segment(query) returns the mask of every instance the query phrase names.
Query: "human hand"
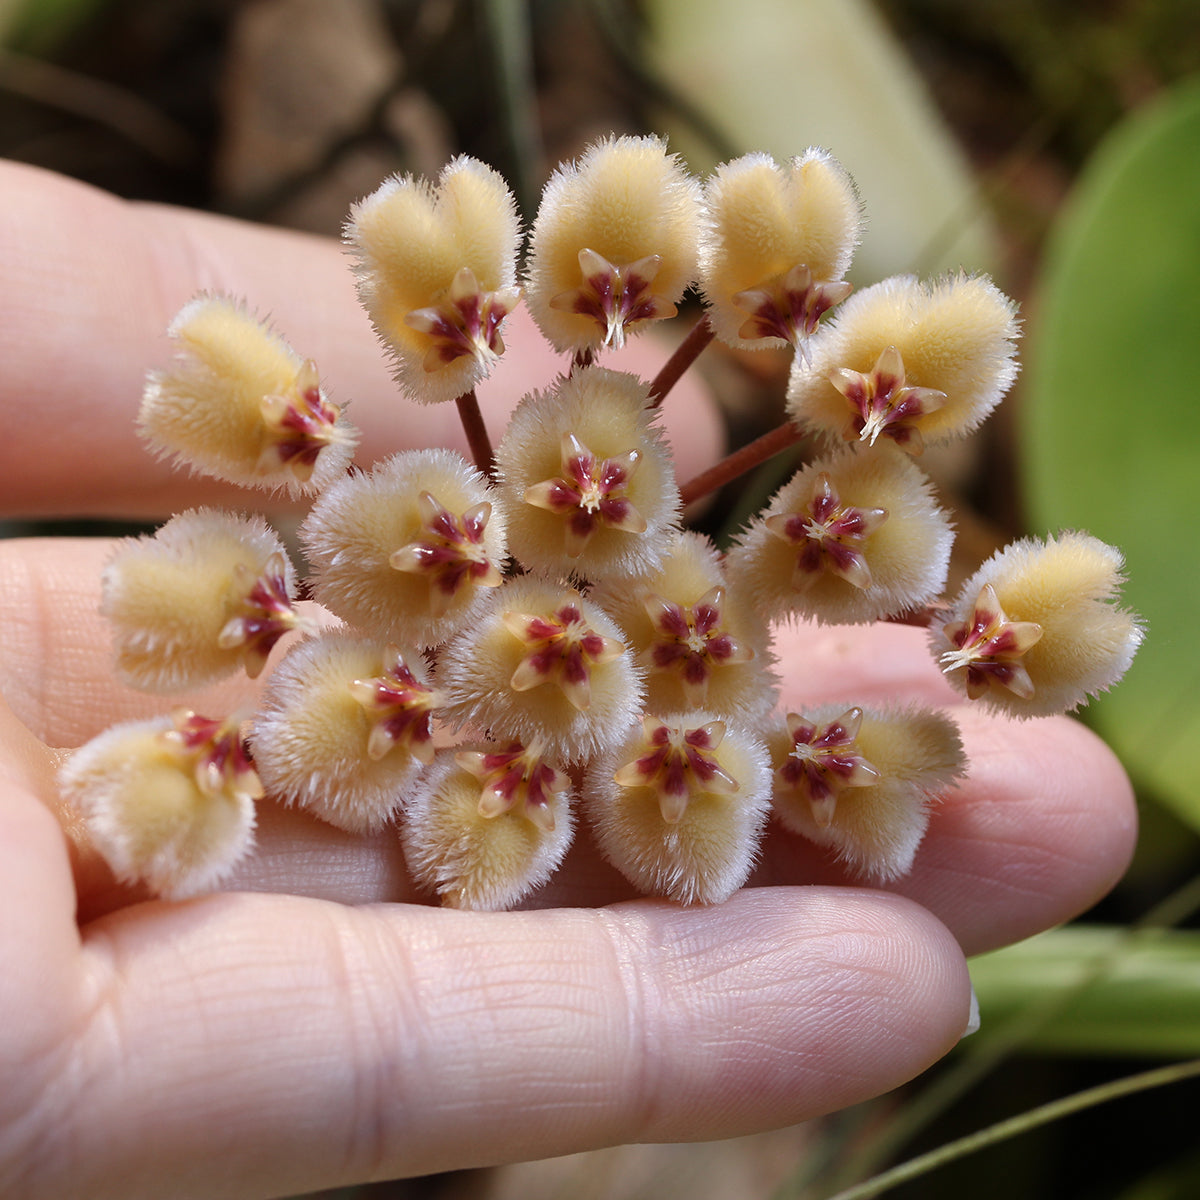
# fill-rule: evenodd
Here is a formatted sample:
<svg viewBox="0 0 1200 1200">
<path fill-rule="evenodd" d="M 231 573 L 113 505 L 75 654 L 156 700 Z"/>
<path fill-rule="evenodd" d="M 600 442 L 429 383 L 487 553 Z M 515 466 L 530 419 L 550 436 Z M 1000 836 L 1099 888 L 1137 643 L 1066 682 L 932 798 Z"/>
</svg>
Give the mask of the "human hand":
<svg viewBox="0 0 1200 1200">
<path fill-rule="evenodd" d="M 752 885 L 721 906 L 693 910 L 637 898 L 582 838 L 534 911 L 483 915 L 417 905 L 395 837 L 351 838 L 300 813 L 262 806 L 257 851 L 223 894 L 167 905 L 118 886 L 60 813 L 53 777 L 60 752 L 119 720 L 161 712 L 162 701 L 126 690 L 112 678 L 108 634 L 96 611 L 107 542 L 0 542 L 0 955 L 0 1193 L 16 1197 L 267 1196 L 440 1169 L 542 1157 L 613 1143 L 717 1138 L 794 1122 L 867 1098 L 907 1080 L 954 1045 L 966 1026 L 970 991 L 962 956 L 1028 936 L 1089 906 L 1125 869 L 1135 830 L 1129 787 L 1109 751 L 1066 718 L 1015 724 L 963 710 L 929 658 L 921 631 L 895 626 L 787 630 L 778 639 L 786 702 L 913 700 L 954 707 L 972 768 L 935 813 L 911 874 L 886 892 L 855 887 L 812 846 L 773 828 Z M 132 430 L 143 371 L 166 357 L 165 324 L 197 287 L 244 293 L 317 363 L 364 433 L 363 462 L 413 443 L 459 444 L 450 405 L 418 411 L 394 395 L 339 250 L 329 243 L 156 208 L 135 207 L 42 172 L 8 166 L 0 174 L 9 219 L 1 233 L 0 329 L 7 436 L 0 444 L 0 510 L 152 514 L 232 495 L 217 485 L 173 475 L 147 457 Z M 677 389 L 666 408 L 667 429 L 686 477 L 714 454 L 716 421 L 698 394 Z M 504 369 L 480 396 L 494 415 L 556 370 L 516 331 Z M 253 696 L 251 684 L 228 683 L 203 694 L 234 705 Z M 630 369 L 652 372 L 654 351 L 635 341 Z"/>
</svg>

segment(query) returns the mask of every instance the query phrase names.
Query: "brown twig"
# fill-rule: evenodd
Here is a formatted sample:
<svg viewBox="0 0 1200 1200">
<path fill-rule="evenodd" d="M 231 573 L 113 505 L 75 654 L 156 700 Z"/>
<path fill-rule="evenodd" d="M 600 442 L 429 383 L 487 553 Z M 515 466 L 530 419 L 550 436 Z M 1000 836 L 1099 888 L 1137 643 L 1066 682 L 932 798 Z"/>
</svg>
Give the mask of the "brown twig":
<svg viewBox="0 0 1200 1200">
<path fill-rule="evenodd" d="M 681 488 L 681 499 L 684 506 L 715 491 L 780 452 L 800 441 L 804 435 L 791 421 L 784 423 L 737 450 L 692 479 Z"/>
<path fill-rule="evenodd" d="M 456 398 L 456 402 L 461 423 L 467 438 L 472 457 L 478 469 L 490 479 L 494 478 L 494 454 L 491 442 L 474 389 L 472 389 Z"/>
<path fill-rule="evenodd" d="M 651 383 L 649 394 L 649 408 L 658 408 L 668 393 L 711 341 L 715 335 L 707 314 L 702 314 Z"/>
</svg>

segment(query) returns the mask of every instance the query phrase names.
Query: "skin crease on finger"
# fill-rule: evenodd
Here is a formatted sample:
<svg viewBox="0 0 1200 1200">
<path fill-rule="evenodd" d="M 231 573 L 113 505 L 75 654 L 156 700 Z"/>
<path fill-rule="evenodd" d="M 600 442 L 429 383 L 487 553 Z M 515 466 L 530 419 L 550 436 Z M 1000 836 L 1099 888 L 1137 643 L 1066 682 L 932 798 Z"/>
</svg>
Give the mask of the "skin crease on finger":
<svg viewBox="0 0 1200 1200">
<path fill-rule="evenodd" d="M 167 365 L 171 352 L 165 329 L 179 309 L 200 290 L 231 292 L 267 316 L 298 351 L 315 359 L 334 402 L 347 405 L 347 418 L 364 433 L 355 459 L 365 465 L 412 444 L 466 448 L 454 404 L 416 406 L 398 395 L 365 313 L 357 304 L 349 258 L 337 242 L 179 209 L 126 203 L 96 189 L 34 168 L 0 162 L 0 191 L 5 197 L 5 222 L 0 227 L 0 356 L 0 406 L 6 414 L 6 436 L 0 444 L 0 511 L 12 514 L 158 516 L 203 502 L 261 508 L 270 500 L 177 471 L 153 459 L 136 437 L 134 425 L 146 370 Z M 567 364 L 547 348 L 521 305 L 505 325 L 506 355 L 478 392 L 486 420 L 495 437 L 521 394 L 547 385 Z M 662 418 L 674 451 L 681 483 L 716 460 L 721 440 L 718 414 L 693 375 L 671 391 Z M 604 356 L 603 364 L 651 378 L 669 354 L 656 338 L 632 338 L 622 353 Z M 35 446 L 53 447 L 52 455 L 30 454 Z"/>
<path fill-rule="evenodd" d="M 645 899 L 604 910 L 480 915 L 403 907 L 349 909 L 291 897 L 227 896 L 126 910 L 85 932 L 80 988 L 88 1021 L 67 1094 L 74 1111 L 23 1168 L 38 1174 L 44 1196 L 154 1196 L 153 1180 L 171 1177 L 177 1195 L 267 1195 L 344 1182 L 545 1156 L 627 1141 L 703 1140 L 792 1123 L 897 1086 L 949 1049 L 965 1025 L 970 987 L 958 948 L 930 914 L 896 896 L 805 888 L 741 893 L 726 905 L 695 911 Z M 171 1079 L 170 1104 L 163 1104 L 162 1080 Z"/>
<path fill-rule="evenodd" d="M 1105 893 L 1125 871 L 1135 838 L 1136 820 L 1129 784 L 1111 752 L 1085 728 L 1066 718 L 1026 722 L 1004 721 L 960 703 L 926 652 L 924 631 L 894 624 L 853 628 L 791 625 L 778 632 L 777 648 L 785 665 L 784 708 L 833 700 L 871 704 L 905 701 L 951 706 L 962 729 L 972 767 L 964 786 L 951 790 L 937 809 L 912 873 L 889 887 L 915 899 L 942 918 L 971 954 L 1005 944 L 1077 915 Z M 56 540 L 0 543 L 0 609 L 10 615 L 0 632 L 0 689 L 37 736 L 55 746 L 77 745 L 114 721 L 162 712 L 164 700 L 119 686 L 111 677 L 107 630 L 97 612 L 99 572 L 110 550 L 103 542 Z M 297 813 L 264 806 L 257 853 L 235 878 L 234 887 L 294 889 L 301 878 L 307 894 L 358 902 L 415 898 L 393 838 L 354 839 Z M 588 838 L 581 839 L 554 881 L 530 901 L 532 905 L 608 903 L 632 895 L 627 885 L 598 857 Z M 804 840 L 774 829 L 751 885 L 808 882 L 863 885 Z M 90 908 L 98 913 L 129 899 L 101 871 Z M 227 704 L 252 704 L 253 688 L 223 684 L 214 695 Z"/>
</svg>

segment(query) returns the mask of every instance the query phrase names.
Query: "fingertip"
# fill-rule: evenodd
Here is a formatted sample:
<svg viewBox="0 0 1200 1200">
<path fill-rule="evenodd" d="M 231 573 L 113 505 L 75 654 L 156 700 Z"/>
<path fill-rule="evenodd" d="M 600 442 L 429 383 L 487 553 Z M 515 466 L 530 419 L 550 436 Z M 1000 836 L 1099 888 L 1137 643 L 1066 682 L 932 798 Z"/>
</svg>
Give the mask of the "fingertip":
<svg viewBox="0 0 1200 1200">
<path fill-rule="evenodd" d="M 1067 716 L 1025 722 L 1009 720 L 968 708 L 955 711 L 968 750 L 969 774 L 960 788 L 949 791 L 935 813 L 912 875 L 896 888 L 947 917 L 968 955 L 998 948 L 1075 917 L 1106 895 L 1126 872 L 1136 844 L 1138 823 L 1135 798 L 1128 777 L 1112 750 L 1094 732 Z"/>
<path fill-rule="evenodd" d="M 899 896 L 869 890 L 809 887 L 743 890 L 721 907 L 701 913 L 639 902 L 609 910 L 625 923 L 641 958 L 627 969 L 638 971 L 648 1062 L 637 1069 L 646 1093 L 632 1107 L 634 1122 L 620 1131 L 619 1140 L 670 1141 L 721 1138 L 793 1123 L 853 1104 L 905 1083 L 953 1047 L 968 1026 L 971 990 L 964 959 L 954 937 L 929 912 Z M 658 951 L 645 958 L 647 944 Z"/>
</svg>

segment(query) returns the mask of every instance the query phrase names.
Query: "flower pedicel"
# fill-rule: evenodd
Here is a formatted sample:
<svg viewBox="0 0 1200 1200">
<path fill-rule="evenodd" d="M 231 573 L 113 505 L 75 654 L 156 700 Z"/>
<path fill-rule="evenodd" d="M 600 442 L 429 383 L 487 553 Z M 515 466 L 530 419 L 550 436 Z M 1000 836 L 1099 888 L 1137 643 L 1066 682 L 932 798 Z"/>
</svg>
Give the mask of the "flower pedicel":
<svg viewBox="0 0 1200 1200">
<path fill-rule="evenodd" d="M 190 713 L 114 727 L 72 755 L 59 779 L 117 876 L 173 898 L 216 887 L 251 844 L 254 802 L 261 794 L 353 832 L 396 828 L 415 881 L 444 904 L 491 909 L 519 903 L 557 870 L 579 825 L 636 888 L 684 903 L 717 903 L 744 885 L 770 812 L 866 880 L 885 882 L 909 871 L 940 795 L 969 769 L 952 719 L 920 707 L 841 704 L 771 716 L 777 693 L 769 626 L 792 615 L 845 624 L 892 618 L 929 625 L 933 657 L 965 700 L 1028 718 L 1069 710 L 1120 678 L 1143 635 L 1137 619 L 1117 606 L 1121 555 L 1081 532 L 1013 545 L 987 561 L 947 607 L 941 601 L 953 533 L 914 457 L 926 445 L 965 435 L 983 421 L 1015 379 L 1014 305 L 985 278 L 889 279 L 852 296 L 844 277 L 861 228 L 862 210 L 850 177 L 825 151 L 810 150 L 785 165 L 756 153 L 723 165 L 702 189 L 657 137 L 611 137 L 554 172 L 533 225 L 524 297 L 544 334 L 565 357 L 561 379 L 519 403 L 495 451 L 472 394 L 476 382 L 503 365 L 502 323 L 517 302 L 518 221 L 507 185 L 490 167 L 460 156 L 433 183 L 395 177 L 354 208 L 347 228 L 361 295 L 405 394 L 417 402 L 457 401 L 476 465 L 442 449 L 401 453 L 363 471 L 346 467 L 356 435 L 320 389 L 315 369 L 232 298 L 199 296 L 172 323 L 177 364 L 150 375 L 138 427 L 153 451 L 235 483 L 316 496 L 299 533 L 313 593 L 342 624 L 293 641 L 248 719 Z M 263 520 L 198 509 L 117 550 L 104 575 L 103 610 L 112 623 L 117 670 L 136 688 L 180 693 L 240 669 L 258 674 L 279 636 L 296 626 L 294 573 L 279 541 Z M 793 346 L 786 425 L 680 489 L 656 414 L 662 396 L 715 335 L 735 346 Z M 808 433 L 827 443 L 745 527 L 727 556 L 679 523 L 683 503 Z M 707 310 L 653 383 L 592 364 L 597 354 L 674 312 L 689 285 L 700 290 Z"/>
</svg>

